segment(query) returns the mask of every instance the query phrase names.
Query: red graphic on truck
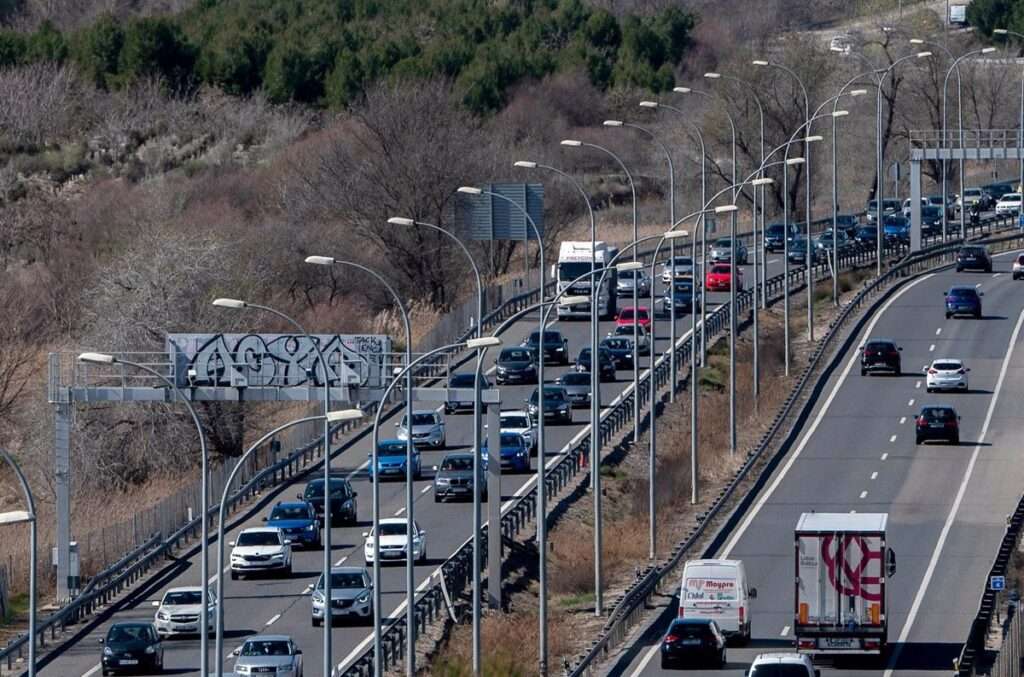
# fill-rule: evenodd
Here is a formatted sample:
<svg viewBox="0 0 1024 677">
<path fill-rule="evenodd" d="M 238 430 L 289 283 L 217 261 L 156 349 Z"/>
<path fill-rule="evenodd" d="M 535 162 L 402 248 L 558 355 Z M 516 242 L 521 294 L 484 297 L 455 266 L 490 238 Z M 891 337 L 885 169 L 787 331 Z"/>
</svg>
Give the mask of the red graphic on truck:
<svg viewBox="0 0 1024 677">
<path fill-rule="evenodd" d="M 834 536 L 824 536 L 821 541 L 821 556 L 828 572 L 828 577 L 834 588 L 843 595 L 863 598 L 868 601 L 881 601 L 880 577 L 882 554 L 881 549 L 871 549 L 871 541 L 877 540 L 849 534 L 840 537 L 840 543 L 833 545 Z M 869 568 L 877 575 L 866 575 Z M 872 568 L 875 559 L 879 563 Z"/>
</svg>

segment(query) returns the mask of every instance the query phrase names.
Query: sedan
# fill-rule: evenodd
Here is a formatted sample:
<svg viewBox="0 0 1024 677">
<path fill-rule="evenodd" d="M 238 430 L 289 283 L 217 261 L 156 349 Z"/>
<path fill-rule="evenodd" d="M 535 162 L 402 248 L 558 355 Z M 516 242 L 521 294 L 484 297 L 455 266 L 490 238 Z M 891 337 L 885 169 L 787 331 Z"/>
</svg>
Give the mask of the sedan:
<svg viewBox="0 0 1024 677">
<path fill-rule="evenodd" d="M 571 403 L 574 408 L 583 408 L 590 405 L 591 397 L 591 374 L 588 372 L 567 372 L 556 379 L 555 384 L 564 388 Z"/>
<path fill-rule="evenodd" d="M 968 378 L 966 374 L 970 371 L 961 360 L 952 358 L 941 358 L 933 361 L 931 365 L 925 366 L 924 371 L 926 378 L 926 387 L 928 393 L 937 390 L 968 390 Z"/>
<path fill-rule="evenodd" d="M 285 536 L 295 544 L 300 544 L 318 549 L 321 547 L 321 526 L 314 506 L 308 502 L 280 502 L 275 505 L 269 516 L 264 518 L 265 526 L 281 529 Z"/>
<path fill-rule="evenodd" d="M 561 386 L 544 386 L 543 412 L 545 417 L 558 420 L 563 423 L 572 424 L 572 407 L 568 399 L 568 395 Z M 537 420 L 539 412 L 539 388 L 534 390 L 527 402 L 529 415 L 533 420 Z"/>
<path fill-rule="evenodd" d="M 985 294 L 976 288 L 967 286 L 956 286 L 945 293 L 945 315 L 946 319 L 959 315 L 970 315 L 977 319 L 982 318 L 982 306 L 981 297 Z"/>
<path fill-rule="evenodd" d="M 371 477 L 377 472 L 381 480 L 391 478 L 405 481 L 407 477 L 407 459 L 408 454 L 407 443 L 399 440 L 381 440 L 378 444 L 377 463 L 375 469 L 372 464 L 368 468 L 368 472 Z M 421 456 L 419 450 L 414 447 L 412 454 L 412 471 L 414 480 L 419 480 L 421 476 Z M 367 455 L 372 459 L 372 453 Z"/>
<path fill-rule="evenodd" d="M 634 351 L 632 339 L 625 337 L 610 337 L 602 340 L 599 347 L 609 352 L 614 360 L 617 369 L 632 369 L 634 362 Z"/>
<path fill-rule="evenodd" d="M 721 669 L 726 663 L 726 639 L 714 620 L 706 619 L 677 618 L 673 620 L 660 646 L 661 662 L 661 669 L 681 668 L 704 664 L 709 664 Z"/>
<path fill-rule="evenodd" d="M 638 354 L 642 356 L 649 355 L 651 346 L 647 329 L 641 325 L 636 325 L 638 342 Z M 607 337 L 625 337 L 633 340 L 634 329 L 634 325 L 625 325 L 623 326 L 616 326 L 612 331 L 607 334 Z"/>
<path fill-rule="evenodd" d="M 373 529 L 369 532 L 363 532 L 364 541 L 364 561 L 368 564 L 374 563 L 374 542 L 379 532 L 379 549 L 382 562 L 387 561 L 403 561 L 407 558 L 409 522 L 407 518 L 398 517 L 379 520 L 379 529 Z M 415 520 L 412 524 L 413 543 L 412 552 L 413 559 L 421 563 L 426 561 L 427 556 L 426 545 L 426 532 L 419 528 Z"/>
<path fill-rule="evenodd" d="M 602 382 L 610 381 L 614 381 L 616 377 L 617 364 L 611 353 L 607 350 L 599 346 L 598 353 L 598 361 L 599 377 Z M 575 363 L 575 370 L 578 372 L 589 372 L 592 370 L 591 347 L 581 349 Z"/>
<path fill-rule="evenodd" d="M 733 247 L 735 247 L 736 260 L 739 265 L 746 265 L 748 262 L 748 253 L 747 248 L 743 242 L 737 238 L 734 245 L 732 238 L 720 238 L 713 243 L 709 252 L 709 258 L 712 263 L 727 262 L 732 262 Z"/>
<path fill-rule="evenodd" d="M 357 493 L 352 488 L 348 480 L 343 477 L 331 477 L 330 482 L 330 519 L 332 527 L 344 524 L 354 524 L 357 520 L 358 509 L 357 504 Z M 315 508 L 317 516 L 322 518 L 324 514 L 324 481 L 321 477 L 308 482 L 302 493 L 297 495 L 298 499 L 311 503 Z"/>
<path fill-rule="evenodd" d="M 465 390 L 474 388 L 474 374 L 470 373 L 458 373 L 451 376 L 448 383 L 448 388 Z M 472 410 L 474 407 L 474 403 L 471 398 L 464 400 L 450 400 L 445 403 L 444 408 L 444 414 L 451 414 L 461 410 Z M 491 384 L 485 375 L 481 374 L 480 379 L 480 389 L 491 389 Z"/>
<path fill-rule="evenodd" d="M 98 640 L 103 647 L 101 659 L 102 675 L 106 676 L 122 671 L 137 674 L 141 672 L 155 672 L 159 673 L 163 671 L 164 655 L 160 637 L 153 623 L 139 621 L 113 623 L 110 627 L 105 637 Z"/>
<path fill-rule="evenodd" d="M 663 266 L 661 276 L 661 280 L 664 284 L 668 284 L 673 278 L 677 279 L 693 275 L 694 269 L 693 259 L 688 256 L 677 256 L 667 261 Z"/>
<path fill-rule="evenodd" d="M 830 255 L 833 249 L 833 239 L 831 230 L 826 230 L 820 234 L 814 242 L 815 249 L 826 252 Z M 836 245 L 838 252 L 842 253 L 851 245 L 845 231 L 839 230 L 837 238 Z"/>
<path fill-rule="evenodd" d="M 649 330 L 651 321 L 648 307 L 643 306 L 636 308 L 630 306 L 622 309 L 619 313 L 616 320 L 616 326 L 631 326 L 635 323 Z"/>
<path fill-rule="evenodd" d="M 495 379 L 498 385 L 513 383 L 526 383 L 535 384 L 537 380 L 537 367 L 535 359 L 535 352 L 523 347 L 506 347 L 500 353 L 496 364 Z"/>
<path fill-rule="evenodd" d="M 973 245 L 961 247 L 957 253 L 956 264 L 956 271 L 961 272 L 965 270 L 980 270 L 988 273 L 992 273 L 993 265 L 992 260 L 987 249 L 983 246 Z"/>
<path fill-rule="evenodd" d="M 885 218 L 883 226 L 883 236 L 887 244 L 892 245 L 909 245 L 910 239 L 910 224 L 909 220 L 901 216 L 891 216 Z"/>
<path fill-rule="evenodd" d="M 531 455 L 536 455 L 537 449 L 537 440 L 533 423 L 530 418 L 528 412 L 521 410 L 504 410 L 500 412 L 499 420 L 500 430 L 507 432 L 517 432 L 523 436 L 531 450 Z"/>
<path fill-rule="evenodd" d="M 797 236 L 790 244 L 788 254 L 788 261 L 793 264 L 797 264 L 801 265 L 805 264 L 807 255 L 807 239 L 802 236 Z M 812 264 L 819 263 L 824 257 L 824 252 L 812 243 L 811 252 L 811 260 Z"/>
<path fill-rule="evenodd" d="M 231 655 L 236 658 L 233 673 L 238 676 L 275 674 L 301 677 L 303 673 L 302 651 L 298 648 L 290 637 L 283 635 L 258 635 L 247 638 L 241 647 L 234 650 Z"/>
<path fill-rule="evenodd" d="M 882 212 L 883 220 L 887 215 L 898 214 L 901 208 L 901 204 L 898 200 L 892 199 L 883 199 L 882 204 Z M 877 222 L 877 211 L 878 205 L 877 200 L 870 200 L 866 208 L 867 223 L 874 224 Z"/>
<path fill-rule="evenodd" d="M 662 299 L 662 308 L 663 314 L 667 316 L 680 314 L 684 312 L 694 312 L 694 307 L 696 308 L 696 312 L 700 312 L 700 296 L 699 292 L 694 294 L 692 280 L 678 282 L 672 286 L 671 292 L 666 290 Z"/>
<path fill-rule="evenodd" d="M 455 499 L 472 499 L 474 478 L 473 469 L 473 455 L 465 453 L 446 454 L 440 466 L 434 466 L 435 475 L 433 485 L 434 501 L 437 503 Z M 481 489 L 482 500 L 486 500 L 487 494 L 486 482 L 483 482 Z"/>
<path fill-rule="evenodd" d="M 640 269 L 639 270 L 619 272 L 616 289 L 617 295 L 621 297 L 625 297 L 632 296 L 635 288 L 637 296 L 642 297 L 650 294 L 652 284 L 652 280 L 644 270 Z"/>
<path fill-rule="evenodd" d="M 445 424 L 440 414 L 433 410 L 418 410 L 412 412 L 412 439 L 415 446 L 428 446 L 439 449 L 446 447 L 446 439 Z M 409 431 L 408 422 L 408 416 L 403 416 L 401 422 L 395 424 L 397 429 L 396 436 L 399 441 L 405 442 L 408 438 Z"/>
<path fill-rule="evenodd" d="M 790 241 L 798 234 L 798 227 L 794 224 L 771 224 L 765 229 L 764 236 L 764 243 L 765 249 L 769 252 L 773 252 L 782 251 L 786 246 L 786 241 Z"/>
<path fill-rule="evenodd" d="M 877 245 L 878 232 L 876 227 L 868 227 L 866 226 L 858 228 L 854 237 L 855 241 L 860 245 L 874 247 Z"/>
<path fill-rule="evenodd" d="M 921 232 L 923 237 L 935 236 L 941 233 L 942 219 L 942 212 L 941 208 L 930 205 L 921 209 Z"/>
<path fill-rule="evenodd" d="M 370 576 L 365 567 L 331 567 L 331 592 L 330 619 L 332 623 L 336 619 L 354 619 L 367 623 L 372 623 L 373 617 L 372 584 Z M 313 627 L 321 626 L 325 619 L 325 607 L 324 578 L 322 573 L 314 586 L 311 596 L 311 617 Z"/>
<path fill-rule="evenodd" d="M 996 204 L 995 211 L 997 215 L 1019 214 L 1021 209 L 1022 199 L 1021 193 L 1011 192 L 1003 195 Z"/>
<path fill-rule="evenodd" d="M 705 282 L 707 290 L 712 291 L 729 291 L 732 284 L 733 272 L 733 268 L 731 264 L 726 263 L 724 264 L 716 264 L 711 267 L 707 274 Z M 742 269 L 736 269 L 736 288 L 738 292 L 744 289 Z"/>
<path fill-rule="evenodd" d="M 235 580 L 244 575 L 269 572 L 282 572 L 286 577 L 292 574 L 292 541 L 286 538 L 282 530 L 277 528 L 250 528 L 242 531 L 234 541 L 228 542 L 232 549 L 230 556 L 230 579 Z"/>
<path fill-rule="evenodd" d="M 840 231 L 846 233 L 847 237 L 852 239 L 859 227 L 859 220 L 858 216 L 850 214 L 840 214 L 836 216 L 836 223 Z"/>
<path fill-rule="evenodd" d="M 500 440 L 500 465 L 502 470 L 509 470 L 519 473 L 525 473 L 530 471 L 530 452 L 525 440 L 518 433 L 506 432 L 501 432 L 499 436 Z M 489 460 L 489 437 L 485 437 L 480 449 L 481 457 L 485 467 Z"/>
<path fill-rule="evenodd" d="M 902 348 L 896 345 L 891 339 L 870 339 L 861 349 L 860 367 L 862 376 L 878 371 L 886 371 L 891 372 L 898 376 L 901 375 L 901 354 Z"/>
<path fill-rule="evenodd" d="M 924 406 L 916 421 L 916 444 L 921 445 L 924 441 L 937 440 L 949 442 L 955 445 L 959 445 L 959 423 L 960 417 L 952 407 L 938 406 Z"/>
</svg>

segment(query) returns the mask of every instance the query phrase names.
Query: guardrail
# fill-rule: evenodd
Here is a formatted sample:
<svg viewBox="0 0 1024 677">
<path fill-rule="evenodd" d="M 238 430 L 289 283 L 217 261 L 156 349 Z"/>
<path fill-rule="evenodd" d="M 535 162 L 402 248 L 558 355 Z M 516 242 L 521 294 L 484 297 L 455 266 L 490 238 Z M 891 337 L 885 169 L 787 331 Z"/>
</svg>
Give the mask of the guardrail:
<svg viewBox="0 0 1024 677">
<path fill-rule="evenodd" d="M 958 240 L 945 244 L 940 244 L 907 256 L 895 266 L 861 290 L 844 308 L 816 347 L 808 363 L 784 404 L 759 442 L 747 455 L 747 460 L 706 513 L 698 516 L 698 523 L 674 549 L 666 563 L 648 569 L 625 593 L 610 615 L 598 638 L 587 653 L 581 656 L 565 673 L 571 677 L 591 674 L 594 663 L 605 657 L 624 641 L 629 631 L 641 618 L 651 597 L 656 594 L 663 580 L 674 573 L 690 549 L 697 543 L 713 520 L 726 506 L 754 466 L 771 446 L 831 344 L 856 311 L 877 290 L 894 280 L 918 271 L 927 263 L 930 267 L 936 259 L 943 262 L 960 247 Z M 794 426 L 772 460 L 762 472 L 755 486 L 748 490 L 726 524 L 707 548 L 705 554 L 714 552 L 733 529 L 787 450 L 792 437 L 799 431 L 799 426 Z M 975 231 L 1008 221 L 1003 217 L 994 217 L 974 227 Z M 820 385 L 827 379 L 827 373 L 817 380 Z M 812 396 L 804 406 L 805 411 L 810 404 Z M 1023 237 L 1016 234 L 1009 239 Z"/>
</svg>

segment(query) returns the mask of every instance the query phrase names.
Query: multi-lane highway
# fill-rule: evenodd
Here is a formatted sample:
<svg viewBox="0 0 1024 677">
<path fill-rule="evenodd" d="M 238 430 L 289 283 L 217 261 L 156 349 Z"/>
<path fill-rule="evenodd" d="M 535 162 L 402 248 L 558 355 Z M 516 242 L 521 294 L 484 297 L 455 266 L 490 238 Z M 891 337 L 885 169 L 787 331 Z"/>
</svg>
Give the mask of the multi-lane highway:
<svg viewBox="0 0 1024 677">
<path fill-rule="evenodd" d="M 846 355 L 785 462 L 781 464 L 735 532 L 713 556 L 742 559 L 758 597 L 752 604 L 753 639 L 748 647 L 730 647 L 726 674 L 741 675 L 758 653 L 793 648 L 793 530 L 802 512 L 888 512 L 888 540 L 896 555 L 897 571 L 888 584 L 890 641 L 897 644 L 886 662 L 823 663 L 822 668 L 876 674 L 911 674 L 950 670 L 977 609 L 980 582 L 984 580 L 1003 534 L 1005 516 L 1015 508 L 1024 482 L 1024 465 L 1019 462 L 1019 431 L 1024 411 L 1024 353 L 1019 347 L 1024 313 L 1024 295 L 1009 274 L 1011 256 L 997 255 L 994 274 L 938 272 L 910 282 L 891 297 L 864 328 L 858 346 L 868 337 L 889 337 L 902 346 L 903 376 L 860 376 L 856 354 Z M 658 643 L 675 611 L 676 599 L 664 599 L 664 611 L 609 670 L 609 675 L 660 675 Z M 924 403 L 952 404 L 962 417 L 960 445 L 915 445 L 914 418 Z M 927 394 L 921 368 L 937 357 L 961 357 L 971 369 L 969 393 Z M 980 285 L 985 293 L 983 320 L 943 318 L 943 292 L 954 284 Z"/>
<path fill-rule="evenodd" d="M 322 567 L 321 551 L 295 551 L 290 578 L 259 578 L 225 582 L 225 654 L 237 647 L 248 634 L 268 632 L 291 635 L 306 654 L 305 672 L 308 677 L 320 676 L 321 668 L 322 630 L 311 626 L 310 591 Z M 472 434 L 471 415 L 446 416 L 448 450 L 423 450 L 424 478 L 416 483 L 415 519 L 427 533 L 428 562 L 416 567 L 416 580 L 424 586 L 440 564 L 471 536 L 470 507 L 465 504 L 436 504 L 432 496 L 432 465 L 439 464 L 446 451 L 469 448 Z M 62 677 L 99 674 L 99 641 L 111 621 L 153 618 L 151 601 L 160 599 L 167 588 L 199 583 L 199 557 L 191 557 L 171 574 L 158 578 L 77 641 L 53 653 L 39 673 Z M 363 566 L 362 533 L 369 528 L 371 488 L 364 468 L 370 445 L 367 438 L 336 455 L 331 467 L 339 474 L 349 476 L 358 495 L 360 523 L 355 527 L 332 529 L 333 562 Z M 364 650 L 370 644 L 371 628 L 361 625 L 338 625 L 333 633 L 334 662 L 341 665 Z M 198 672 L 199 644 L 198 638 L 171 639 L 164 643 L 166 668 L 178 675 Z M 404 565 L 382 567 L 383 616 L 399 616 L 405 608 Z M 550 464 L 588 422 L 590 410 L 575 410 L 574 425 L 546 425 L 548 458 Z M 405 515 L 404 482 L 388 482 L 381 485 L 381 517 Z M 587 322 L 562 322 L 553 325 L 568 337 L 572 358 L 590 341 Z M 534 386 L 502 386 L 503 409 L 522 408 Z M 502 475 L 503 498 L 531 489 L 535 477 L 531 475 Z M 631 384 L 631 371 L 619 370 L 617 382 L 602 385 L 602 399 L 605 406 Z M 537 326 L 535 316 L 513 324 L 504 335 L 506 345 L 516 344 Z M 244 517 L 228 533 L 231 541 L 241 528 L 262 525 L 260 518 L 269 512 L 269 507 Z M 659 318 L 657 351 L 667 350 L 668 321 Z M 768 255 L 768 276 L 783 272 L 782 254 Z M 303 489 L 302 482 L 273 490 L 284 501 Z M 708 293 L 708 310 L 728 300 L 727 293 Z M 686 314 L 677 320 L 677 333 L 681 338 L 689 328 L 690 318 Z M 548 367 L 544 374 L 549 382 L 565 371 L 565 367 Z M 381 438 L 393 434 L 392 420 L 388 422 Z M 748 285 L 754 281 L 750 266 L 744 268 Z M 601 325 L 601 336 L 612 330 L 612 322 Z M 622 298 L 619 305 L 629 305 L 630 299 Z M 230 671 L 231 661 L 225 661 L 225 671 Z M 211 654 L 211 665 L 218 659 Z"/>
</svg>

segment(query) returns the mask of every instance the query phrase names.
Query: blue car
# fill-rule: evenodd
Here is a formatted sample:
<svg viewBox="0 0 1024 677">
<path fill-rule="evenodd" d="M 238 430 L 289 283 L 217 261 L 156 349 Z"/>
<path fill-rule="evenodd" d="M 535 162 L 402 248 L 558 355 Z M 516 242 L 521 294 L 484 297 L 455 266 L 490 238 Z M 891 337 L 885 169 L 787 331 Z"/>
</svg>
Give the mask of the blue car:
<svg viewBox="0 0 1024 677">
<path fill-rule="evenodd" d="M 982 306 L 981 297 L 984 293 L 974 287 L 966 286 L 955 286 L 945 293 L 945 319 L 958 315 L 970 315 L 979 320 L 982 316 Z"/>
<path fill-rule="evenodd" d="M 886 242 L 890 244 L 896 244 L 909 245 L 910 239 L 910 227 L 909 220 L 904 217 L 891 216 L 885 219 L 883 230 L 883 235 Z"/>
<path fill-rule="evenodd" d="M 294 543 L 319 549 L 322 545 L 321 534 L 321 525 L 316 513 L 315 507 L 310 503 L 302 501 L 300 502 L 281 502 L 275 505 L 269 516 L 263 520 L 270 527 L 280 528 L 284 533 L 285 537 Z"/>
<path fill-rule="evenodd" d="M 379 442 L 378 449 L 377 468 L 369 467 L 371 478 L 374 472 L 378 472 L 380 479 L 394 478 L 404 480 L 407 474 L 406 466 L 407 456 L 407 442 L 399 440 L 384 440 Z M 413 467 L 413 478 L 418 481 L 421 477 L 421 459 L 420 452 L 414 448 L 412 457 Z"/>
<path fill-rule="evenodd" d="M 500 435 L 500 460 L 502 470 L 510 469 L 516 472 L 530 472 L 530 451 L 521 433 L 503 432 Z M 488 441 L 486 437 L 481 447 L 481 457 L 486 467 L 488 460 Z"/>
</svg>

